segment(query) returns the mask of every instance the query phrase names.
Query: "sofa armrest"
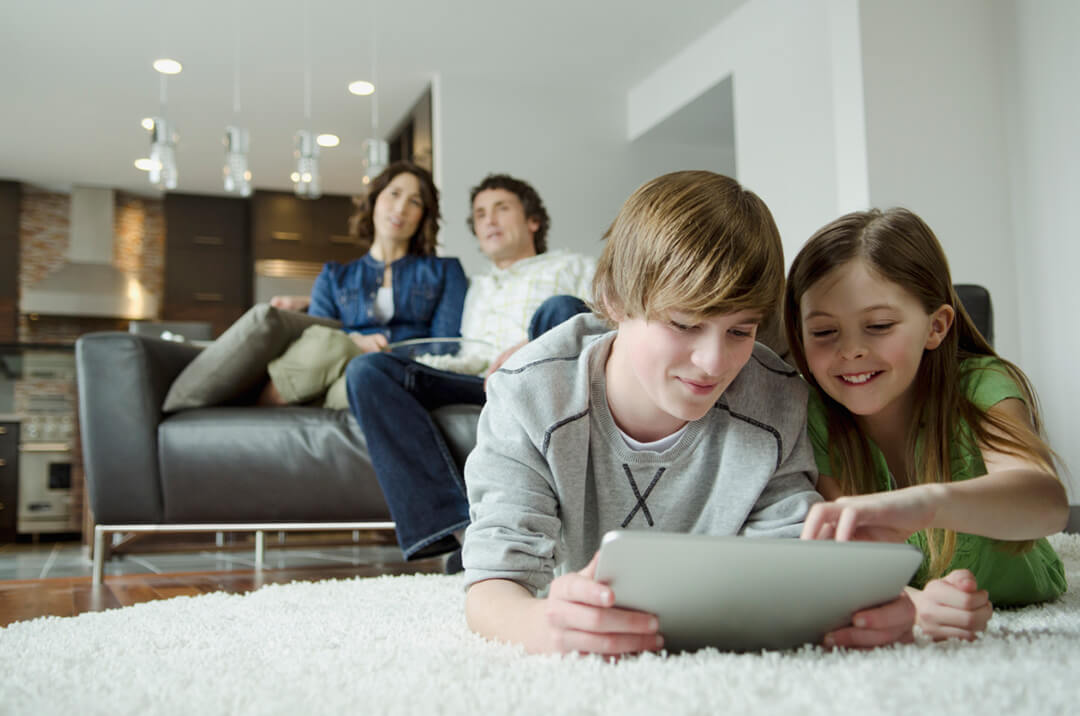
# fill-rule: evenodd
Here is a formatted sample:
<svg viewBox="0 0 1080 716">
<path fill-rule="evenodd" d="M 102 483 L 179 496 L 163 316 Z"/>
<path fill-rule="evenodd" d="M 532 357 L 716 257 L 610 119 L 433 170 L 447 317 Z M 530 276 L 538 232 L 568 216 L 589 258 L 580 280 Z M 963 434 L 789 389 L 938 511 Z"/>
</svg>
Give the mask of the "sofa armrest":
<svg viewBox="0 0 1080 716">
<path fill-rule="evenodd" d="M 163 510 L 157 441 L 158 426 L 162 419 L 162 404 L 173 380 L 200 351 L 192 346 L 128 333 L 88 333 L 75 342 L 81 440 L 88 495 L 95 521 L 102 524 L 161 522 Z"/>
</svg>

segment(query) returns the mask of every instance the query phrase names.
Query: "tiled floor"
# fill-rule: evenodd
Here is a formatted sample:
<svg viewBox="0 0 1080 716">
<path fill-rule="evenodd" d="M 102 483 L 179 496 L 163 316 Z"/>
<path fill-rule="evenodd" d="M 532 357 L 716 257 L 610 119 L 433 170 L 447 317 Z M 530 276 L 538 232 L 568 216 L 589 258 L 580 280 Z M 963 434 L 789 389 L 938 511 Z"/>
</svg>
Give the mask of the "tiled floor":
<svg viewBox="0 0 1080 716">
<path fill-rule="evenodd" d="M 211 549 L 177 552 L 153 552 L 115 556 L 105 563 L 105 575 L 154 574 L 217 571 L 251 571 L 255 566 L 254 549 Z M 0 544 L 0 580 L 17 580 L 91 576 L 91 562 L 84 548 L 77 541 L 33 544 Z M 402 562 L 401 552 L 396 545 L 360 544 L 337 546 L 291 546 L 283 549 L 268 534 L 264 563 L 266 569 L 374 565 Z"/>
</svg>

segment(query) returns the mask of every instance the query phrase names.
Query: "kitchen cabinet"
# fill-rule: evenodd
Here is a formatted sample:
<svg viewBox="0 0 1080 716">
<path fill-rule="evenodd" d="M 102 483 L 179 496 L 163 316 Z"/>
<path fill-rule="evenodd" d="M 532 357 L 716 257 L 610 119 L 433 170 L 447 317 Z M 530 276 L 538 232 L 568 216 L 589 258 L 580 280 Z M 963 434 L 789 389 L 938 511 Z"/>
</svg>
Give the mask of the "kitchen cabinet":
<svg viewBox="0 0 1080 716">
<path fill-rule="evenodd" d="M 301 199 L 287 192 L 257 191 L 252 196 L 252 242 L 255 261 L 272 260 L 323 264 L 327 261 L 347 262 L 359 257 L 358 243 L 348 234 L 349 219 L 355 211 L 351 196 L 325 195 L 316 200 Z"/>
<path fill-rule="evenodd" d="M 166 240 L 164 296 L 162 318 L 166 320 L 211 322 L 215 336 L 219 335 L 252 305 L 252 260 L 249 230 L 249 205 L 247 200 L 228 198 L 169 193 L 165 199 Z"/>
<path fill-rule="evenodd" d="M 18 275 L 20 260 L 19 235 L 20 187 L 18 182 L 0 181 L 0 343 L 17 341 L 18 317 Z"/>
<path fill-rule="evenodd" d="M 15 541 L 17 524 L 18 484 L 18 455 L 19 423 L 11 421 L 0 421 L 0 543 Z"/>
</svg>

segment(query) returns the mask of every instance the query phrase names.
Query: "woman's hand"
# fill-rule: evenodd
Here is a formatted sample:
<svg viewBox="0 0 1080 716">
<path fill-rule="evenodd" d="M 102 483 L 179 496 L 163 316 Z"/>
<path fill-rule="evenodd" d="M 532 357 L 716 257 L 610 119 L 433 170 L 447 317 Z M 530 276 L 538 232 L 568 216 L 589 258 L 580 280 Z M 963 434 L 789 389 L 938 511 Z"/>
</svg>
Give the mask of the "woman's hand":
<svg viewBox="0 0 1080 716">
<path fill-rule="evenodd" d="M 595 581 L 596 555 L 588 566 L 579 572 L 566 574 L 553 581 L 543 607 L 545 652 L 583 652 L 613 655 L 658 650 L 663 646 L 663 640 L 658 631 L 658 620 L 653 614 L 614 607 L 614 595 L 610 587 Z"/>
<path fill-rule="evenodd" d="M 841 628 L 825 635 L 823 644 L 827 647 L 868 648 L 895 643 L 909 643 L 913 641 L 912 628 L 916 619 L 917 609 L 911 596 L 906 591 L 893 601 L 886 604 L 856 612 L 852 617 L 852 626 Z"/>
<path fill-rule="evenodd" d="M 286 295 L 282 296 L 275 296 L 270 299 L 270 305 L 276 308 L 301 312 L 307 310 L 311 302 L 310 296 L 293 296 Z"/>
<path fill-rule="evenodd" d="M 386 336 L 380 333 L 367 334 L 353 333 L 348 333 L 349 337 L 360 349 L 364 353 L 380 352 L 386 348 L 388 344 Z"/>
<path fill-rule="evenodd" d="M 992 615 L 993 607 L 985 590 L 979 590 L 973 575 L 968 569 L 954 570 L 943 578 L 930 581 L 922 591 L 908 587 L 907 592 L 916 608 L 916 622 L 924 633 L 936 641 L 951 638 L 971 640 L 986 627 Z"/>
<path fill-rule="evenodd" d="M 920 485 L 893 491 L 853 497 L 841 497 L 834 501 L 815 504 L 808 513 L 801 535 L 802 539 L 834 539 L 838 541 L 861 540 L 895 542 L 902 542 L 912 535 L 932 525 L 938 509 L 937 485 Z"/>
</svg>

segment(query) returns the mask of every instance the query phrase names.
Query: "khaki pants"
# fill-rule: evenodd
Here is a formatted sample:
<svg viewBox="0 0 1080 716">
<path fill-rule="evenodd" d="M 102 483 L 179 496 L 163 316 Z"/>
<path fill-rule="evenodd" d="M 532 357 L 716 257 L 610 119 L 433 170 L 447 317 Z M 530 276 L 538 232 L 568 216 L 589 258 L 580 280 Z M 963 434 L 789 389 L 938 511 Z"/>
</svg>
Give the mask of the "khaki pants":
<svg viewBox="0 0 1080 716">
<path fill-rule="evenodd" d="M 362 353 L 358 346 L 340 329 L 314 325 L 307 328 L 296 341 L 289 345 L 283 354 L 269 363 L 267 368 L 270 378 L 281 397 L 290 404 L 305 403 L 324 395 L 323 407 L 335 409 L 345 409 L 349 408 L 345 386 L 345 367 L 352 358 Z"/>
</svg>

